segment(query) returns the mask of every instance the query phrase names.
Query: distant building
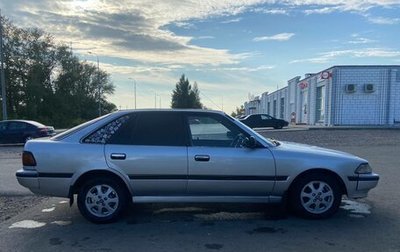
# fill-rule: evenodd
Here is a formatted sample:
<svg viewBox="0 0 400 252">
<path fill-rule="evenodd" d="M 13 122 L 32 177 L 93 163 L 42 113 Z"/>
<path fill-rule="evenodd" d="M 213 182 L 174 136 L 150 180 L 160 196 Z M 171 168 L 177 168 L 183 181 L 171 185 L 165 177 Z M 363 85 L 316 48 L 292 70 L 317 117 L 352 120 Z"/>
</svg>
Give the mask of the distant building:
<svg viewBox="0 0 400 252">
<path fill-rule="evenodd" d="M 400 125 L 400 65 L 387 66 L 379 65 L 374 66 L 334 66 L 317 73 L 306 74 L 304 79 L 298 76 L 288 81 L 288 86 L 271 93 L 265 93 L 244 104 L 246 114 L 263 113 L 298 124 L 319 125 L 331 126 L 336 125 Z"/>
</svg>

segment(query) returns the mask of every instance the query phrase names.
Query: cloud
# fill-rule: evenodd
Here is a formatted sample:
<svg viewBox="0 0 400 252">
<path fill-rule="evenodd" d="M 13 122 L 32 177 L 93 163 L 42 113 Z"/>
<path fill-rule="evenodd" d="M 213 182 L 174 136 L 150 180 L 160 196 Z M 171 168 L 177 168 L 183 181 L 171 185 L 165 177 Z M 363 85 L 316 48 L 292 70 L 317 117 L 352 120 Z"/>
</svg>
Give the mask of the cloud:
<svg viewBox="0 0 400 252">
<path fill-rule="evenodd" d="M 368 21 L 375 24 L 387 25 L 391 25 L 400 24 L 400 18 L 396 18 L 380 17 L 368 17 Z"/>
<path fill-rule="evenodd" d="M 202 39 L 188 36 L 177 35 L 170 30 L 171 26 L 180 27 L 186 29 L 196 29 L 195 22 L 217 17 L 227 17 L 226 23 L 240 21 L 240 17 L 232 19 L 228 18 L 246 12 L 262 12 L 268 14 L 282 14 L 287 15 L 289 10 L 314 7 L 315 11 L 309 9 L 308 13 L 321 13 L 335 10 L 348 11 L 366 10 L 378 6 L 385 7 L 398 6 L 398 0 L 296 0 L 210 0 L 206 1 L 186 0 L 152 1 L 150 4 L 148 0 L 138 0 L 134 2 L 127 0 L 121 0 L 117 2 L 109 0 L 67 0 L 63 1 L 43 0 L 29 1 L 19 0 L 1 1 L 0 7 L 5 10 L 8 16 L 18 24 L 24 26 L 28 25 L 41 28 L 52 34 L 59 40 L 68 43 L 72 42 L 75 49 L 82 53 L 87 50 L 93 51 L 100 56 L 120 57 L 124 59 L 132 59 L 146 64 L 150 63 L 175 64 L 179 61 L 183 61 L 189 65 L 204 65 L 235 64 L 240 62 L 240 56 L 227 50 L 210 48 L 202 46 L 194 46 L 191 42 L 196 39 Z M 281 41 L 289 40 L 294 34 L 289 32 L 270 36 L 254 38 L 254 41 L 266 41 L 270 40 Z M 399 19 L 371 18 L 370 22 L 381 23 L 397 23 Z"/>
<path fill-rule="evenodd" d="M 224 24 L 235 23 L 239 22 L 243 19 L 241 18 L 234 18 L 236 19 L 231 19 L 220 22 Z"/>
<path fill-rule="evenodd" d="M 221 67 L 202 69 L 196 69 L 199 71 L 226 71 L 243 72 L 253 72 L 269 70 L 273 69 L 276 67 L 273 65 L 260 65 L 262 66 L 252 67 Z"/>
<path fill-rule="evenodd" d="M 243 55 L 233 53 L 224 49 L 217 49 L 192 45 L 191 41 L 197 38 L 177 35 L 169 29 L 170 24 L 187 29 L 196 29 L 192 21 L 206 19 L 211 17 L 228 16 L 236 15 L 245 11 L 255 5 L 260 4 L 264 0 L 239 0 L 234 2 L 226 0 L 194 1 L 189 0 L 185 1 L 176 0 L 164 1 L 157 1 L 150 3 L 146 0 L 138 0 L 133 3 L 127 0 L 117 1 L 105 0 L 101 1 L 93 0 L 76 0 L 64 1 L 40 0 L 32 2 L 20 0 L 1 2 L 0 7 L 7 10 L 8 15 L 19 25 L 27 25 L 41 28 L 54 35 L 57 40 L 67 43 L 73 42 L 74 50 L 81 54 L 90 49 L 102 58 L 103 56 L 134 60 L 143 63 L 176 64 L 178 61 L 188 65 L 206 65 L 237 64 Z M 233 22 L 239 19 L 229 20 Z"/>
<path fill-rule="evenodd" d="M 196 39 L 199 40 L 204 39 L 213 39 L 216 37 L 212 36 L 200 36 L 192 39 Z"/>
<path fill-rule="evenodd" d="M 341 50 L 325 52 L 321 53 L 316 57 L 305 59 L 301 59 L 293 60 L 289 62 L 290 64 L 301 63 L 308 63 L 323 64 L 328 63 L 338 57 L 342 56 L 358 58 L 376 57 L 383 58 L 387 58 L 400 57 L 400 51 L 395 50 L 391 49 L 379 48 L 367 48 L 363 49 L 355 49 Z"/>
<path fill-rule="evenodd" d="M 263 8 L 259 7 L 252 10 L 253 12 L 260 13 L 275 15 L 289 15 L 289 11 L 286 7 L 286 9 L 280 8 L 275 9 L 273 8 Z"/>
<path fill-rule="evenodd" d="M 350 44 L 365 44 L 374 43 L 378 41 L 376 40 L 375 40 L 363 37 L 359 34 L 357 33 L 352 34 L 351 37 L 354 38 L 346 43 Z"/>
<path fill-rule="evenodd" d="M 263 41 L 268 41 L 272 40 L 277 41 L 286 41 L 292 38 L 295 34 L 293 33 L 278 33 L 280 34 L 276 34 L 271 36 L 268 36 L 256 37 L 252 40 L 256 42 Z"/>
<path fill-rule="evenodd" d="M 317 14 L 328 14 L 337 11 L 341 11 L 343 10 L 343 6 L 334 6 L 332 7 L 325 7 L 321 8 L 311 9 L 304 10 L 304 12 L 306 15 Z"/>
<path fill-rule="evenodd" d="M 368 11 L 373 8 L 380 7 L 396 7 L 400 6 L 399 1 L 395 0 L 340 0 L 336 1 L 328 0 L 320 0 L 322 1 L 314 0 L 298 0 L 293 3 L 293 5 L 302 6 L 306 7 L 307 9 L 303 11 L 306 15 L 317 14 L 328 14 L 334 12 L 349 12 L 365 14 Z"/>
<path fill-rule="evenodd" d="M 356 38 L 353 40 L 348 41 L 349 44 L 364 44 L 377 42 L 376 40 L 368 39 L 369 38 L 358 37 L 360 38 Z"/>
</svg>

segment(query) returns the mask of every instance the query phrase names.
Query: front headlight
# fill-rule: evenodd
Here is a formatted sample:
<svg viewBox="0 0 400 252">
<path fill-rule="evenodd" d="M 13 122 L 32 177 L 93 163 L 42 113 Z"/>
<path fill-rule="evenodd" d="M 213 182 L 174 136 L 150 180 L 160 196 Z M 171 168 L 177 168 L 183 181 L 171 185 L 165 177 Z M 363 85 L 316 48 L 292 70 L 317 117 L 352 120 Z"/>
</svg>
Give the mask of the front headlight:
<svg viewBox="0 0 400 252">
<path fill-rule="evenodd" d="M 356 174 L 365 174 L 372 173 L 372 169 L 368 163 L 363 163 L 362 165 L 361 163 L 355 171 Z"/>
</svg>

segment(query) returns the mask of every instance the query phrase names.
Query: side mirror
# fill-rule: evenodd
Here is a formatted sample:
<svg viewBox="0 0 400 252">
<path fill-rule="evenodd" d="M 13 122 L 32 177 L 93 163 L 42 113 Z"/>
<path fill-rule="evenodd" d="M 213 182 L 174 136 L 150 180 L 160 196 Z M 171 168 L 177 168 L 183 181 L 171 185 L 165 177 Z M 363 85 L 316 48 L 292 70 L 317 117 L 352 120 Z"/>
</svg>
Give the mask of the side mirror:
<svg viewBox="0 0 400 252">
<path fill-rule="evenodd" d="M 247 136 L 244 142 L 244 146 L 248 148 L 255 148 L 257 145 L 257 143 L 256 139 L 252 136 L 248 137 Z"/>
</svg>

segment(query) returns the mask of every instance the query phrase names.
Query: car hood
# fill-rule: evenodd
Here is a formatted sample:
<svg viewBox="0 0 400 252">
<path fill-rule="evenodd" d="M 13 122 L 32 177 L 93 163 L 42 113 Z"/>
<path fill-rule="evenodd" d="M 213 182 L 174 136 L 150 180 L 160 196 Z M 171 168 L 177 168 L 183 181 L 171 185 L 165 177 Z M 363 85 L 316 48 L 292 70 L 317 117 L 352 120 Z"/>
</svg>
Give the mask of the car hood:
<svg viewBox="0 0 400 252">
<path fill-rule="evenodd" d="M 331 149 L 315 146 L 293 142 L 279 141 L 280 145 L 278 147 L 279 149 L 283 149 L 286 153 L 288 151 L 294 153 L 311 155 L 316 156 L 320 156 L 336 158 L 342 158 L 356 160 L 362 162 L 367 162 L 367 161 L 359 157 L 349 153 Z"/>
</svg>

